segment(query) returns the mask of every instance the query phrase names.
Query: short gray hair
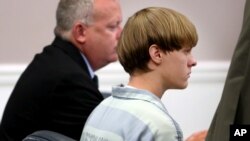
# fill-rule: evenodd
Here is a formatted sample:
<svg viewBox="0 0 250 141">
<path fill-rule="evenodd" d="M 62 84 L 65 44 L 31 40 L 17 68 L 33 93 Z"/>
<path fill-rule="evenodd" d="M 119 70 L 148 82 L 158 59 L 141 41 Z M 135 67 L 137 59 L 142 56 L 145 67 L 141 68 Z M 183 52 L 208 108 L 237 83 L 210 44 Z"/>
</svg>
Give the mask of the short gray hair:
<svg viewBox="0 0 250 141">
<path fill-rule="evenodd" d="M 68 38 L 68 33 L 71 29 L 74 23 L 74 22 L 79 20 L 86 24 L 89 24 L 91 21 L 93 10 L 93 1 L 95 0 L 60 0 L 60 1 L 57 8 L 56 15 L 56 26 L 54 30 L 55 35 L 59 36 L 63 38 Z"/>
</svg>

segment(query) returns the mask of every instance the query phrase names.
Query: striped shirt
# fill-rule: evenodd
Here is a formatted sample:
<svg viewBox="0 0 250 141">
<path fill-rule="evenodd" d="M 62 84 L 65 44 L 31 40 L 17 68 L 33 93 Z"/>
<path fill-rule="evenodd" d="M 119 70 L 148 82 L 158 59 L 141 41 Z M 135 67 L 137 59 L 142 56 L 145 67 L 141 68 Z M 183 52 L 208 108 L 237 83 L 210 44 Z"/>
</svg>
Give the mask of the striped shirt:
<svg viewBox="0 0 250 141">
<path fill-rule="evenodd" d="M 112 88 L 112 95 L 99 104 L 94 110 L 89 117 L 85 124 L 83 132 L 82 131 L 81 141 L 182 141 L 183 137 L 182 132 L 178 125 L 174 120 L 168 113 L 166 109 L 162 103 L 160 99 L 153 94 L 145 90 L 138 89 L 130 87 L 122 87 L 118 86 Z"/>
</svg>

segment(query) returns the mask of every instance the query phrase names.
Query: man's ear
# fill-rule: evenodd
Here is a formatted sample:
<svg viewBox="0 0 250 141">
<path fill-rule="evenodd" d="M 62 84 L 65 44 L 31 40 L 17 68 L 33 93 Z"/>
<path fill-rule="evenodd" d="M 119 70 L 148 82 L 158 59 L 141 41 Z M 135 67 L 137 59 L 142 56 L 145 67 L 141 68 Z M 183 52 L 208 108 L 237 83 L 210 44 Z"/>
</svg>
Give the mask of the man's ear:
<svg viewBox="0 0 250 141">
<path fill-rule="evenodd" d="M 162 62 L 162 56 L 163 58 L 162 53 L 163 53 L 161 49 L 160 49 L 158 45 L 154 44 L 150 46 L 149 49 L 149 54 L 151 58 L 151 59 L 154 63 L 159 64 Z"/>
<path fill-rule="evenodd" d="M 81 43 L 81 44 L 85 42 L 86 38 L 86 31 L 87 27 L 84 23 L 80 22 L 77 22 L 72 29 L 72 33 L 73 37 L 74 38 L 76 42 Z"/>
</svg>

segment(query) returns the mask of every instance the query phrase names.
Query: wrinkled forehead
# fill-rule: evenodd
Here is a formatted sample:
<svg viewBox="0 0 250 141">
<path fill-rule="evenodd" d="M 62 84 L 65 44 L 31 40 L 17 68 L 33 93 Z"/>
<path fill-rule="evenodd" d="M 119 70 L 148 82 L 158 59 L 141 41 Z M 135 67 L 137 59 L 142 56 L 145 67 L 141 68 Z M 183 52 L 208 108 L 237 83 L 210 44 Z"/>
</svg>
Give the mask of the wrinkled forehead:
<svg viewBox="0 0 250 141">
<path fill-rule="evenodd" d="M 121 3 L 117 0 L 94 0 L 93 18 L 96 21 L 103 21 L 105 20 L 107 22 L 117 22 L 122 21 L 122 14 L 120 4 Z"/>
<path fill-rule="evenodd" d="M 94 11 L 95 13 L 108 14 L 116 13 L 117 12 L 121 13 L 121 9 L 119 0 L 94 0 Z"/>
</svg>

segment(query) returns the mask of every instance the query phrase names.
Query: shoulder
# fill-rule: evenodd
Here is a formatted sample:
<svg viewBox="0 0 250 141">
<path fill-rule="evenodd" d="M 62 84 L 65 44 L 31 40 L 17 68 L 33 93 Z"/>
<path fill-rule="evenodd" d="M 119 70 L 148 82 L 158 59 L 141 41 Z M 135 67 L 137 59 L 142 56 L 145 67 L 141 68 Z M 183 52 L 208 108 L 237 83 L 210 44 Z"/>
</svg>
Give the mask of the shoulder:
<svg viewBox="0 0 250 141">
<path fill-rule="evenodd" d="M 112 129 L 106 129 L 111 131 L 115 130 L 119 131 L 120 130 L 127 134 L 133 132 L 134 136 L 141 137 L 147 136 L 147 138 L 152 138 L 165 140 L 166 139 L 174 140 L 176 134 L 176 130 L 173 122 L 171 118 L 165 113 L 155 106 L 146 102 L 142 102 L 130 100 L 126 101 L 122 100 L 114 99 L 111 97 L 107 98 L 102 103 L 98 105 L 92 113 L 89 119 L 87 124 L 91 125 L 98 128 L 102 128 L 100 124 L 95 121 L 104 121 L 106 127 L 112 127 Z M 122 123 L 120 122 L 122 118 Z M 140 134 L 144 134 L 143 136 Z"/>
<path fill-rule="evenodd" d="M 141 140 L 145 141 L 152 140 L 158 141 L 169 140 L 175 140 L 176 134 L 176 130 L 173 123 L 170 119 L 165 113 L 160 111 L 152 105 L 148 105 L 147 102 L 145 104 L 136 102 L 136 101 L 131 102 L 131 101 L 122 102 L 116 99 L 109 97 L 100 103 L 91 114 L 88 119 L 88 121 L 85 125 L 85 133 L 87 127 L 91 127 L 91 129 L 95 129 L 95 131 L 91 130 L 89 133 L 97 135 L 101 132 L 107 132 L 112 133 L 123 138 L 127 140 Z"/>
</svg>

